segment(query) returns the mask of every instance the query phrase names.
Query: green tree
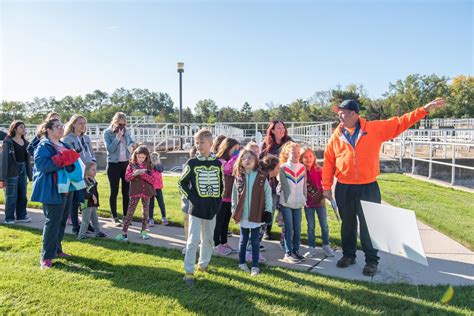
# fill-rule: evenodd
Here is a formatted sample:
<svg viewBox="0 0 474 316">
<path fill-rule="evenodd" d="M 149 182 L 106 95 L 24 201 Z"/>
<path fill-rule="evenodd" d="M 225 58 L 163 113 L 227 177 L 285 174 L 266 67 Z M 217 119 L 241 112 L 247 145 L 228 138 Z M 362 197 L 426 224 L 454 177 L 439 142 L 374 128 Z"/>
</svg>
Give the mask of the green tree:
<svg viewBox="0 0 474 316">
<path fill-rule="evenodd" d="M 216 113 L 218 108 L 214 100 L 210 99 L 205 99 L 203 100 L 199 100 L 195 106 L 195 110 L 197 122 L 207 123 L 211 123 L 216 121 L 217 119 Z"/>
<path fill-rule="evenodd" d="M 252 116 L 252 109 L 251 105 L 247 102 L 245 102 L 242 106 L 241 110 L 240 111 L 240 119 L 238 119 L 242 122 L 248 122 L 251 120 Z"/>
</svg>

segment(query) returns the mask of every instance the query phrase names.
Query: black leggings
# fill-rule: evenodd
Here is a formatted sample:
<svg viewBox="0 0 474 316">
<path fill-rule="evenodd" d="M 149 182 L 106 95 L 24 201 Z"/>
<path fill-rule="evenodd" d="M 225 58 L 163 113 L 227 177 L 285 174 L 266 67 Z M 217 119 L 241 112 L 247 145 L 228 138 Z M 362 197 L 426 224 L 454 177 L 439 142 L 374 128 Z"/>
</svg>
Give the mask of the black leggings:
<svg viewBox="0 0 474 316">
<path fill-rule="evenodd" d="M 107 174 L 110 186 L 110 196 L 109 201 L 112 214 L 114 218 L 118 217 L 117 212 L 117 200 L 119 185 L 121 179 L 122 196 L 123 204 L 123 214 L 124 218 L 127 213 L 128 206 L 129 202 L 129 182 L 125 181 L 125 177 L 126 169 L 128 165 L 128 161 L 123 162 L 113 163 L 109 162 L 107 166 Z"/>
<path fill-rule="evenodd" d="M 162 218 L 166 218 L 166 211 L 165 206 L 162 189 L 156 189 L 156 194 L 155 196 L 158 203 L 159 207 L 161 211 Z M 154 216 L 154 200 L 155 199 L 151 198 L 149 208 L 149 217 L 150 219 L 154 219 L 153 214 Z"/>
<path fill-rule="evenodd" d="M 216 224 L 214 234 L 214 240 L 215 246 L 222 244 L 226 244 L 228 236 L 227 235 L 228 230 L 231 217 L 231 202 L 222 202 L 219 210 L 216 216 Z"/>
</svg>

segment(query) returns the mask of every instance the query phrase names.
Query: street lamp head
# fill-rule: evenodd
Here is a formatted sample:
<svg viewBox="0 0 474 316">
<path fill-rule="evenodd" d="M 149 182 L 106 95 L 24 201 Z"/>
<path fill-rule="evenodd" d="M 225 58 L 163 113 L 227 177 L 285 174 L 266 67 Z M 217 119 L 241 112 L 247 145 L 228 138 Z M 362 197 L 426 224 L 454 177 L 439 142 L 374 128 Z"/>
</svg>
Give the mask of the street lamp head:
<svg viewBox="0 0 474 316">
<path fill-rule="evenodd" d="M 180 73 L 184 72 L 184 63 L 182 62 L 178 62 L 177 65 L 177 71 Z"/>
</svg>

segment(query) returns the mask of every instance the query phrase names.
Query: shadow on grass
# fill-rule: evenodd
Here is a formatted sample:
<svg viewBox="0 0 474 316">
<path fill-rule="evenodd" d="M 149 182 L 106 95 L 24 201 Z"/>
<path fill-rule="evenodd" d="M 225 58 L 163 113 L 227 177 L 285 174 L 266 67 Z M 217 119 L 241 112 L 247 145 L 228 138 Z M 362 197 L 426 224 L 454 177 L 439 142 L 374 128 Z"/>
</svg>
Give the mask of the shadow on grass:
<svg viewBox="0 0 474 316">
<path fill-rule="evenodd" d="M 251 278 L 236 270 L 236 261 L 228 258 L 214 257 L 211 264 L 211 277 L 199 275 L 197 284 L 193 287 L 189 287 L 181 280 L 183 272 L 161 266 L 148 266 L 128 264 L 112 264 L 97 259 L 75 256 L 65 261 L 59 261 L 55 264 L 56 268 L 76 273 L 93 275 L 94 277 L 110 280 L 116 287 L 153 295 L 164 296 L 178 300 L 184 308 L 197 313 L 219 314 L 227 309 L 240 308 L 256 314 L 254 299 L 264 301 L 265 305 L 285 306 L 301 313 L 328 311 L 348 313 L 360 312 L 362 307 L 369 312 L 392 311 L 401 311 L 421 313 L 444 313 L 449 312 L 439 304 L 435 306 L 446 287 L 418 286 L 419 296 L 423 299 L 418 299 L 417 288 L 411 285 L 401 284 L 369 284 L 365 282 L 344 280 L 276 267 L 263 267 L 263 276 L 255 278 Z M 170 260 L 182 262 L 183 258 L 179 251 L 131 243 L 119 243 L 112 240 L 91 239 L 80 242 L 66 235 L 65 242 L 87 244 L 113 251 L 124 251 L 156 257 L 157 261 Z M 455 287 L 458 298 L 452 301 L 451 305 L 461 308 L 472 308 L 473 287 Z M 295 288 L 306 287 L 320 291 L 326 298 L 295 291 Z M 19 226 L 8 227 L 41 235 L 40 231 Z M 268 278 L 290 282 L 283 287 L 270 283 Z M 212 296 L 212 304 L 204 303 Z M 138 270 L 141 273 L 131 273 Z"/>
</svg>

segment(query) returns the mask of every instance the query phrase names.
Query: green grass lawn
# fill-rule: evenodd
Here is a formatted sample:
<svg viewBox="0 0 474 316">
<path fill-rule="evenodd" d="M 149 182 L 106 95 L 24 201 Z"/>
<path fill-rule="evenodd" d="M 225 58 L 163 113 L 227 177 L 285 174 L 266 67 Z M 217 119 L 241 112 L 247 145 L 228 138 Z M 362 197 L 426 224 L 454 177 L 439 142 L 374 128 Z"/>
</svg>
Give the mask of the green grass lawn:
<svg viewBox="0 0 474 316">
<path fill-rule="evenodd" d="M 41 231 L 18 226 L 10 227 L 0 225 L 0 314 L 115 314 L 207 314 L 211 315 L 278 314 L 290 315 L 323 314 L 339 315 L 348 314 L 416 314 L 420 315 L 437 314 L 473 314 L 474 287 L 454 287 L 454 298 L 447 304 L 440 303 L 440 299 L 446 290 L 444 286 L 424 286 L 372 284 L 319 276 L 308 272 L 300 272 L 277 267 L 263 267 L 261 275 L 255 278 L 237 269 L 235 260 L 213 256 L 210 274 L 197 274 L 198 280 L 195 286 L 189 287 L 181 280 L 183 273 L 183 257 L 179 251 L 131 243 L 119 243 L 112 240 L 91 239 L 79 242 L 69 235 L 65 237 L 64 248 L 75 256 L 70 258 L 55 260 L 53 269 L 41 271 L 38 264 L 41 241 Z"/>
<path fill-rule="evenodd" d="M 395 206 L 412 210 L 416 212 L 417 218 L 456 240 L 472 250 L 474 249 L 474 194 L 450 188 L 447 188 L 424 181 L 417 180 L 401 174 L 382 174 L 378 180 L 382 193 L 382 199 L 390 204 Z"/>
</svg>

